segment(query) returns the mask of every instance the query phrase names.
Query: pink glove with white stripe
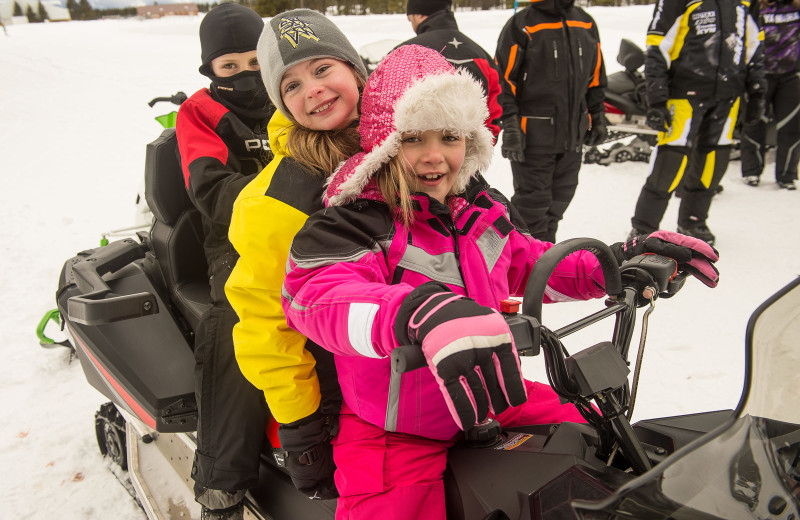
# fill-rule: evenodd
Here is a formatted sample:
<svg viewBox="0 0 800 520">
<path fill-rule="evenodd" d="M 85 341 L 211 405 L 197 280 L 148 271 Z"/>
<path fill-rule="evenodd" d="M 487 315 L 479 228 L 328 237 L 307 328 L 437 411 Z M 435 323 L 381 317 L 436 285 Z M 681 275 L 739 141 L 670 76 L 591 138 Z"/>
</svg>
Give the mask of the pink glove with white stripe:
<svg viewBox="0 0 800 520">
<path fill-rule="evenodd" d="M 436 282 L 419 287 L 407 297 L 402 307 L 413 312 L 407 322 L 406 335 L 411 344 L 420 344 L 430 369 L 434 374 L 451 414 L 459 427 L 465 430 L 484 420 L 490 411 L 500 413 L 509 407 L 523 404 L 527 398 L 518 356 L 509 328 L 501 314 L 493 309 L 479 305 L 474 300 L 454 294 Z M 397 334 L 402 343 L 404 334 Z"/>
<path fill-rule="evenodd" d="M 719 279 L 719 273 L 714 264 L 719 258 L 718 251 L 702 240 L 671 231 L 660 230 L 647 235 L 637 236 L 625 243 L 621 242 L 609 246 L 620 264 L 625 261 L 642 254 L 658 254 L 674 259 L 678 264 L 678 269 L 685 271 L 697 278 L 709 287 L 716 287 Z"/>
</svg>

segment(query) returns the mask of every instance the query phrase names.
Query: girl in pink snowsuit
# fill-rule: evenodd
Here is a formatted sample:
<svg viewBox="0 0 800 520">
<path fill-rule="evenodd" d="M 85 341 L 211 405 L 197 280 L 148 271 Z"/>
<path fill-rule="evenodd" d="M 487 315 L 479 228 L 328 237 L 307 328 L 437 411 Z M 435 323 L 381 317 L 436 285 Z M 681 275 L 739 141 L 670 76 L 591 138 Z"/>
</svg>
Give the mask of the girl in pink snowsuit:
<svg viewBox="0 0 800 520">
<path fill-rule="evenodd" d="M 488 112 L 480 85 L 468 73 L 458 72 L 436 51 L 414 45 L 401 47 L 389 54 L 370 76 L 362 96 L 362 112 L 359 129 L 363 151 L 344 163 L 335 173 L 326 191 L 326 209 L 311 216 L 293 241 L 282 298 L 288 324 L 334 354 L 344 399 L 339 432 L 334 440 L 335 480 L 339 492 L 336 519 L 445 519 L 443 476 L 448 449 L 459 432 L 493 416 L 504 426 L 584 420 L 572 405 L 562 405 L 549 386 L 523 380 L 510 329 L 497 311 L 501 300 L 523 293 L 533 265 L 552 244 L 533 240 L 506 199 L 480 177 L 493 155 L 492 135 L 484 125 Z M 603 275 L 594 255 L 581 250 L 563 261 L 548 282 L 545 302 L 598 298 L 605 295 Z M 417 343 L 428 361 L 428 368 L 405 373 L 399 383 L 391 381 L 390 353 L 396 346 Z"/>
</svg>

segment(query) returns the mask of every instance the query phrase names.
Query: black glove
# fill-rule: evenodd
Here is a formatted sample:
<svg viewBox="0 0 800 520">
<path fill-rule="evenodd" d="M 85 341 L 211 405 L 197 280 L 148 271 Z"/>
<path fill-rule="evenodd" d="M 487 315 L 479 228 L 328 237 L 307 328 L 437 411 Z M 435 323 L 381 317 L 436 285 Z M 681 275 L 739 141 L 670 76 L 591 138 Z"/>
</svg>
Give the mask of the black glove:
<svg viewBox="0 0 800 520">
<path fill-rule="evenodd" d="M 678 268 L 694 276 L 709 287 L 714 287 L 718 284 L 719 273 L 714 264 L 719 258 L 718 251 L 702 240 L 677 233 L 663 230 L 659 230 L 648 235 L 637 236 L 627 242 L 619 242 L 611 245 L 610 248 L 619 264 L 641 254 L 657 254 L 674 259 L 678 264 Z"/>
<path fill-rule="evenodd" d="M 765 112 L 765 101 L 761 92 L 757 94 L 752 94 L 748 97 L 745 108 L 745 115 L 742 123 L 747 126 L 751 126 L 760 122 Z"/>
<path fill-rule="evenodd" d="M 608 122 L 603 112 L 599 112 L 591 115 L 591 126 L 584 136 L 584 144 L 588 146 L 595 146 L 604 142 L 608 136 L 607 126 Z"/>
<path fill-rule="evenodd" d="M 503 120 L 503 135 L 501 148 L 501 152 L 503 157 L 515 162 L 524 162 L 524 136 L 522 132 L 518 116 L 513 115 Z"/>
<path fill-rule="evenodd" d="M 665 103 L 657 103 L 649 108 L 646 114 L 646 124 L 653 129 L 660 132 L 667 132 L 672 122 L 672 117 Z"/>
<path fill-rule="evenodd" d="M 281 447 L 274 450 L 276 462 L 287 469 L 296 488 L 307 497 L 313 499 L 333 499 L 339 497 L 334 481 L 335 464 L 333 460 L 333 449 L 330 440 L 336 432 L 338 424 L 338 416 L 326 415 L 317 411 L 308 417 L 291 423 L 279 425 L 278 432 Z"/>
<path fill-rule="evenodd" d="M 527 396 L 516 348 L 507 323 L 499 312 L 481 305 L 469 298 L 455 294 L 438 282 L 429 282 L 418 287 L 407 296 L 400 308 L 395 325 L 395 332 L 400 344 L 419 344 L 454 420 L 461 430 L 466 430 L 483 421 L 489 412 L 501 413 L 510 406 L 518 406 L 526 401 Z"/>
</svg>

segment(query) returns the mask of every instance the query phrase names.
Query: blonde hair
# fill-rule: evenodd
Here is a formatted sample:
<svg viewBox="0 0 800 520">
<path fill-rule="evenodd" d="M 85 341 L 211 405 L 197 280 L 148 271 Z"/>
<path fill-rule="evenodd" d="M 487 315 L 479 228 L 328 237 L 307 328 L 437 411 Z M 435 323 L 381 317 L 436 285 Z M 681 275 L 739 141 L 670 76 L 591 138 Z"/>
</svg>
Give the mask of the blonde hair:
<svg viewBox="0 0 800 520">
<path fill-rule="evenodd" d="M 403 224 L 407 226 L 414 222 L 413 208 L 413 201 L 411 197 L 412 190 L 408 181 L 409 176 L 408 169 L 403 159 L 401 159 L 402 151 L 395 155 L 373 175 L 383 198 L 389 207 L 390 211 L 396 214 Z"/>
<path fill-rule="evenodd" d="M 357 129 L 357 119 L 352 125 L 342 130 L 322 131 L 313 130 L 300 126 L 296 126 L 291 129 L 288 136 L 287 149 L 290 156 L 299 164 L 314 173 L 320 173 L 326 176 L 334 172 L 341 162 L 361 151 L 360 138 Z"/>
<path fill-rule="evenodd" d="M 289 131 L 287 142 L 287 152 L 296 162 L 313 173 L 319 173 L 327 176 L 335 171 L 339 164 L 361 151 L 360 136 L 357 129 L 359 119 L 355 119 L 346 129 L 323 131 L 309 129 L 296 123 Z M 359 93 L 357 108 L 358 115 L 361 111 L 361 97 L 366 81 L 354 67 L 347 62 L 343 62 L 350 66 L 354 75 Z"/>
</svg>

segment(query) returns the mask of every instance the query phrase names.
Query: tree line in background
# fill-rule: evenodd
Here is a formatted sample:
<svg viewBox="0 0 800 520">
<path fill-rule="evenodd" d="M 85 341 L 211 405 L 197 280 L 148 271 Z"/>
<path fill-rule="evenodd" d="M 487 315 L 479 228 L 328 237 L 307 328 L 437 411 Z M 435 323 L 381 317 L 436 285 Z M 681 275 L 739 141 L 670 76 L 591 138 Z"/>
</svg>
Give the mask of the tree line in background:
<svg viewBox="0 0 800 520">
<path fill-rule="evenodd" d="M 264 17 L 270 17 L 287 10 L 297 8 L 308 8 L 329 14 L 347 15 L 390 14 L 405 13 L 406 0 L 244 0 L 237 2 L 249 6 Z M 89 20 L 112 17 L 133 17 L 137 15 L 136 7 L 95 9 L 88 0 L 67 0 L 66 6 L 73 20 Z M 454 8 L 460 10 L 510 9 L 514 7 L 514 0 L 453 0 Z M 35 10 L 29 4 L 25 13 L 17 1 L 14 5 L 14 16 L 26 16 L 31 23 L 43 22 L 49 18 L 40 0 Z M 586 6 L 598 5 L 605 6 L 615 6 L 653 3 L 652 0 L 575 0 L 579 5 Z M 211 2 L 209 3 L 196 3 L 200 12 L 205 12 L 222 2 Z M 526 0 L 519 1 L 520 6 L 528 5 Z"/>
</svg>

